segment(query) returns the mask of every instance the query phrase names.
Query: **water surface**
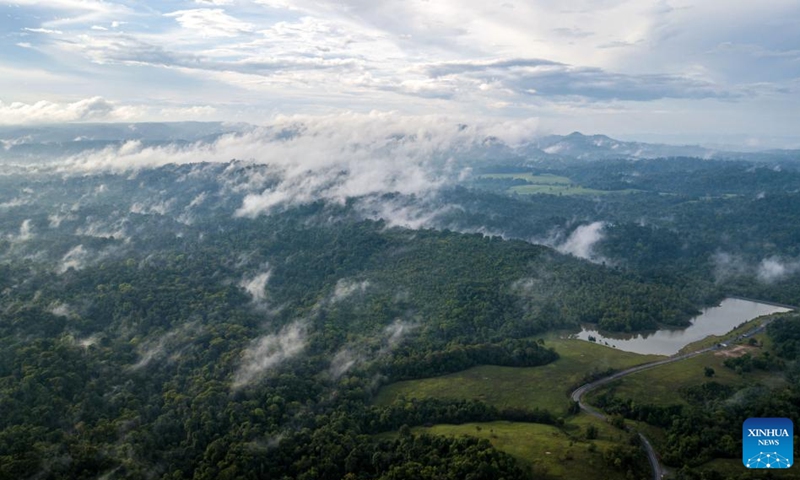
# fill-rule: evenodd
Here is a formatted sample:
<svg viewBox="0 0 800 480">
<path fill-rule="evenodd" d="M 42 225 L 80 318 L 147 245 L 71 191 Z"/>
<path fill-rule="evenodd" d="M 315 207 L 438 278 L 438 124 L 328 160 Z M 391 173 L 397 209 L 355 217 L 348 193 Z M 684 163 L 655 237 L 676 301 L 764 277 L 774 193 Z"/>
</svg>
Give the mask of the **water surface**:
<svg viewBox="0 0 800 480">
<path fill-rule="evenodd" d="M 710 335 L 721 335 L 729 332 L 741 324 L 761 316 L 775 313 L 791 311 L 787 308 L 741 299 L 727 298 L 718 306 L 704 309 L 701 314 L 691 320 L 692 325 L 684 329 L 664 330 L 635 334 L 602 334 L 591 327 L 584 327 L 581 332 L 571 337 L 587 340 L 589 336 L 594 337 L 599 344 L 606 344 L 625 351 L 643 354 L 673 355 L 686 345 L 704 338 Z"/>
</svg>

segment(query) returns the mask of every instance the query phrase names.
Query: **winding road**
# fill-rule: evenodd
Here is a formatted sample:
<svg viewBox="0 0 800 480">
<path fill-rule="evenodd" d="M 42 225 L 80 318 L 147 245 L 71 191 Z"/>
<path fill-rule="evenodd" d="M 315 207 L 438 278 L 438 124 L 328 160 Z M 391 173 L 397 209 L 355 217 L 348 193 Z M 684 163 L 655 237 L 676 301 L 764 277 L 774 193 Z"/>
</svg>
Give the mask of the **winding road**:
<svg viewBox="0 0 800 480">
<path fill-rule="evenodd" d="M 580 386 L 571 393 L 570 398 L 579 404 L 581 410 L 591 415 L 604 420 L 608 419 L 607 415 L 583 402 L 583 398 L 585 394 L 599 387 L 631 374 L 663 365 L 680 361 L 722 348 L 721 343 L 716 345 L 692 352 L 674 356 L 661 360 L 636 366 Z M 642 433 L 637 432 L 643 446 L 646 450 L 653 474 L 653 480 L 661 480 L 665 474 L 665 470 L 659 461 L 657 454 L 647 438 Z M 741 340 L 764 330 L 768 324 L 772 322 L 775 318 L 770 318 L 754 328 L 740 335 L 736 340 Z"/>
<path fill-rule="evenodd" d="M 613 381 L 631 374 L 659 366 L 687 359 L 719 348 L 717 345 L 692 352 L 645 364 L 640 365 L 615 373 L 611 375 L 583 385 L 578 388 L 571 393 L 571 399 L 579 404 L 580 408 L 587 413 L 601 419 L 606 420 L 609 418 L 603 413 L 583 402 L 583 396 L 587 393 Z M 653 480 L 660 480 L 663 478 L 665 471 L 659 461 L 656 453 L 649 441 L 642 433 L 637 432 L 647 453 L 653 474 Z"/>
</svg>

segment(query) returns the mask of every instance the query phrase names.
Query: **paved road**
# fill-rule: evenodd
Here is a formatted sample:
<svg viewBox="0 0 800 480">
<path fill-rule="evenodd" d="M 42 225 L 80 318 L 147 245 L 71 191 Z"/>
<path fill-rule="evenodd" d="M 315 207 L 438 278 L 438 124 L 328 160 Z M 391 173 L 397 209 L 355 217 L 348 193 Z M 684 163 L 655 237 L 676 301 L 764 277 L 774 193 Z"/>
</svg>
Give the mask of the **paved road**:
<svg viewBox="0 0 800 480">
<path fill-rule="evenodd" d="M 600 419 L 607 420 L 607 416 L 600 411 L 584 403 L 583 396 L 587 393 L 601 386 L 618 379 L 634 373 L 667 364 L 684 360 L 722 347 L 716 345 L 692 352 L 675 356 L 662 360 L 636 366 L 616 373 L 581 386 L 571 393 L 571 399 L 579 404 L 580 408 L 587 413 Z M 648 440 L 642 433 L 637 432 L 647 453 L 652 470 L 654 480 L 661 480 L 665 474 L 665 470 L 658 460 L 657 454 Z M 758 326 L 740 335 L 737 339 L 741 340 L 762 331 L 776 319 L 773 317 L 763 322 Z"/>
<path fill-rule="evenodd" d="M 580 408 L 587 413 L 600 419 L 607 420 L 607 416 L 603 413 L 583 402 L 583 396 L 587 393 L 601 386 L 628 375 L 659 366 L 687 359 L 718 348 L 717 345 L 700 350 L 641 365 L 624 370 L 581 386 L 571 393 L 571 399 L 579 404 Z M 664 475 L 664 469 L 660 463 L 657 454 L 646 437 L 639 432 L 638 434 L 647 453 L 653 474 L 653 480 L 661 480 Z"/>
</svg>

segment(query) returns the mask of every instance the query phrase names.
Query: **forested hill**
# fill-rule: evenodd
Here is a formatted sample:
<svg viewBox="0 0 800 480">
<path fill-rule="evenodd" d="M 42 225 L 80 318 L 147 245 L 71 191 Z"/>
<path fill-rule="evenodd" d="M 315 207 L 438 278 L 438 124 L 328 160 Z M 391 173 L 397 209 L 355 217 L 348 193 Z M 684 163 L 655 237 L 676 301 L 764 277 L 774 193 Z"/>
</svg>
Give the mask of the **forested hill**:
<svg viewBox="0 0 800 480">
<path fill-rule="evenodd" d="M 485 420 L 509 418 L 554 422 L 546 411 L 501 412 L 478 402 L 414 404 L 398 411 L 367 406 L 377 386 L 392 380 L 444 374 L 479 364 L 530 366 L 551 362 L 558 356 L 534 337 L 545 330 L 592 322 L 609 329 L 625 330 L 684 323 L 697 309 L 680 288 L 559 254 L 546 247 L 475 234 L 396 228 L 355 215 L 352 205 L 312 203 L 253 218 L 238 218 L 232 214 L 241 196 L 209 201 L 224 188 L 188 167 L 167 168 L 126 176 L 49 177 L 14 185 L 15 179 L 7 177 L 0 271 L 0 478 L 96 478 L 102 474 L 120 478 L 341 478 L 347 474 L 372 478 L 460 478 L 458 472 L 473 471 L 477 478 L 518 478 L 521 474 L 509 458 L 478 441 L 402 437 L 393 444 L 377 443 L 367 435 L 423 422 Z M 157 197 L 169 185 L 170 198 Z M 80 199 L 64 205 L 63 198 Z"/>
</svg>

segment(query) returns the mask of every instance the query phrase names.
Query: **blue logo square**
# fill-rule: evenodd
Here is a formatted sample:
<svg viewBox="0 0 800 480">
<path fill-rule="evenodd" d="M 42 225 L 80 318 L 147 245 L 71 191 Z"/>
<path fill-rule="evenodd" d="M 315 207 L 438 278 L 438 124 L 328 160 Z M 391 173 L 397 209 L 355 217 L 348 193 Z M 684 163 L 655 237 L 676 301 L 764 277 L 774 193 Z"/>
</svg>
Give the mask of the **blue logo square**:
<svg viewBox="0 0 800 480">
<path fill-rule="evenodd" d="M 790 468 L 793 464 L 793 422 L 787 418 L 748 418 L 743 425 L 743 463 L 747 468 L 760 469 L 767 469 Z"/>
</svg>

